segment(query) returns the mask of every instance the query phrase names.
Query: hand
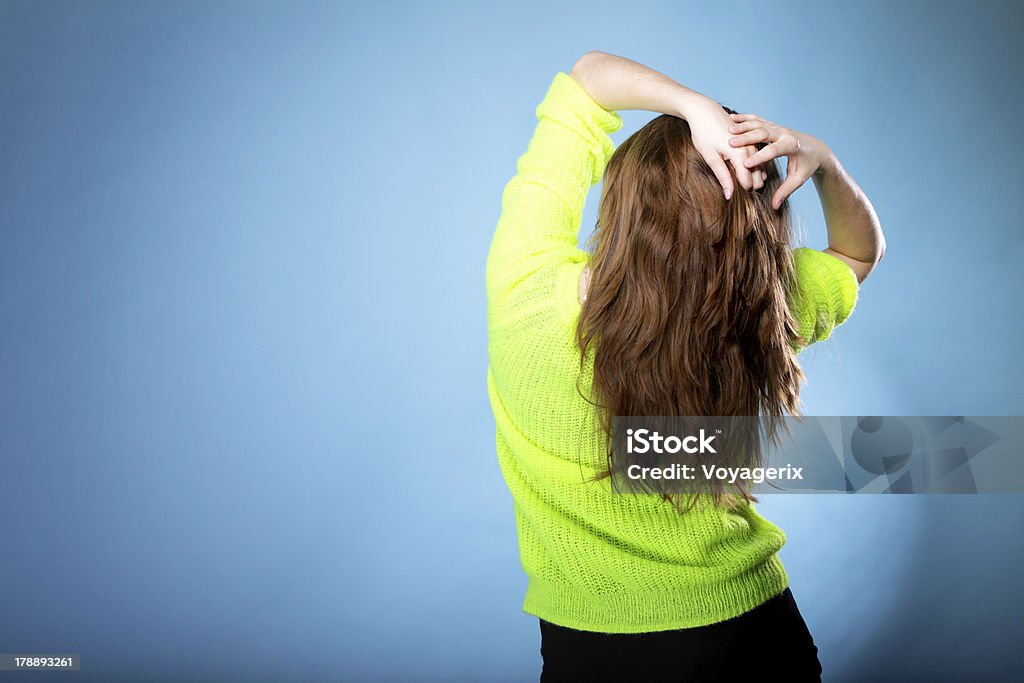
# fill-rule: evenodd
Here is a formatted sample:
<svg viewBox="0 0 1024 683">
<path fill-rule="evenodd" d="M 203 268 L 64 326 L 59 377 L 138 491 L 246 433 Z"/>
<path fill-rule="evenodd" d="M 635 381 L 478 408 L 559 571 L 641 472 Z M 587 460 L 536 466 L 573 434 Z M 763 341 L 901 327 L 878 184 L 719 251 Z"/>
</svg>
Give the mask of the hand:
<svg viewBox="0 0 1024 683">
<path fill-rule="evenodd" d="M 712 99 L 703 96 L 699 96 L 687 103 L 683 116 L 690 126 L 694 146 L 712 170 L 722 186 L 726 200 L 731 197 L 734 190 L 732 177 L 726 165 L 726 161 L 730 162 L 742 187 L 746 189 L 761 189 L 767 178 L 766 172 L 744 163 L 753 157 L 757 151 L 755 144 L 739 145 L 730 145 L 730 127 L 732 120 L 728 112 Z"/>
<path fill-rule="evenodd" d="M 735 148 L 744 149 L 759 143 L 768 144 L 742 162 L 749 168 L 754 168 L 771 160 L 783 156 L 787 157 L 786 178 L 772 197 L 772 207 L 777 210 L 787 198 L 806 181 L 826 165 L 831 157 L 831 151 L 825 143 L 813 136 L 783 127 L 752 114 L 731 114 L 731 118 L 734 122 L 728 129 L 737 136 L 730 139 L 729 144 Z"/>
</svg>

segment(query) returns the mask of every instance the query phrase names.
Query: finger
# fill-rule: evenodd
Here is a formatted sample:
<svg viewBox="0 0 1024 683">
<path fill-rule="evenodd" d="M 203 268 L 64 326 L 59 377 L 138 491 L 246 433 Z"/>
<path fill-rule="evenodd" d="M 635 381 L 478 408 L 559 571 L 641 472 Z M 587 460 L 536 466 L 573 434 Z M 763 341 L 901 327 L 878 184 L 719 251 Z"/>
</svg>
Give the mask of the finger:
<svg viewBox="0 0 1024 683">
<path fill-rule="evenodd" d="M 764 179 L 765 175 L 763 171 L 759 169 L 752 170 L 752 183 L 753 189 L 758 190 L 764 186 Z M 746 148 L 748 154 L 748 158 L 757 152 L 757 148 L 755 147 L 751 146 Z"/>
<path fill-rule="evenodd" d="M 736 150 L 729 156 L 729 160 L 732 164 L 735 170 L 736 176 L 740 184 L 744 189 L 748 190 L 752 189 L 753 184 L 752 173 L 751 169 L 744 164 L 747 154 L 742 150 Z"/>
<path fill-rule="evenodd" d="M 784 201 L 806 181 L 807 177 L 802 174 L 796 169 L 792 168 L 792 163 L 787 170 L 787 177 L 772 197 L 772 208 L 779 209 Z"/>
<path fill-rule="evenodd" d="M 746 132 L 764 126 L 764 122 L 758 119 L 753 119 L 745 121 L 732 123 L 729 127 L 729 132 L 735 134 Z"/>
<path fill-rule="evenodd" d="M 748 168 L 753 168 L 758 166 L 771 160 L 786 155 L 779 143 L 775 142 L 768 145 L 762 148 L 746 159 L 745 164 Z"/>
<path fill-rule="evenodd" d="M 771 142 L 773 137 L 771 131 L 764 127 L 759 127 L 737 136 L 730 138 L 729 142 L 730 146 L 741 147 L 764 142 Z"/>
<path fill-rule="evenodd" d="M 714 174 L 723 188 L 724 195 L 726 200 L 730 199 L 734 189 L 731 175 L 724 161 L 721 157 L 715 155 L 706 159 Z"/>
<path fill-rule="evenodd" d="M 778 157 L 795 153 L 799 146 L 795 138 L 787 137 L 783 137 L 760 149 L 755 155 L 747 159 L 746 163 L 749 168 L 754 167 Z"/>
<path fill-rule="evenodd" d="M 753 114 L 729 114 L 734 121 L 741 122 L 753 120 L 757 120 L 760 118 Z"/>
</svg>

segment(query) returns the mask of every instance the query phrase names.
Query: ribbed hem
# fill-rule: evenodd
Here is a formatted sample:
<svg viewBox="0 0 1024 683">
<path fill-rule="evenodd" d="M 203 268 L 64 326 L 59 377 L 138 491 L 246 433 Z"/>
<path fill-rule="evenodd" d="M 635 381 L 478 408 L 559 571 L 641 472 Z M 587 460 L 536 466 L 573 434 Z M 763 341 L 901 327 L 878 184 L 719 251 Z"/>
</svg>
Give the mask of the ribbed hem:
<svg viewBox="0 0 1024 683">
<path fill-rule="evenodd" d="M 603 596 L 581 591 L 569 585 L 545 583 L 533 577 L 529 579 L 523 611 L 557 625 L 579 630 L 609 633 L 639 633 L 697 627 L 724 621 L 748 612 L 785 590 L 789 585 L 789 577 L 778 555 L 774 555 L 753 569 L 726 582 L 708 586 L 696 586 L 669 593 L 625 593 Z"/>
</svg>

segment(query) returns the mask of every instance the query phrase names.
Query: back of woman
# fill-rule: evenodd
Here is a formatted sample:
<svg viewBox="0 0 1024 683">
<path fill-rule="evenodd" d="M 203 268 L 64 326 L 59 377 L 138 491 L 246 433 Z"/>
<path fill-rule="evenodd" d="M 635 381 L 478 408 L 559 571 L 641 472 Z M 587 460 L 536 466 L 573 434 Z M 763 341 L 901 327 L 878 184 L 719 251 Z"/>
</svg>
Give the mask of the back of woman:
<svg viewBox="0 0 1024 683">
<path fill-rule="evenodd" d="M 498 460 L 513 499 L 521 561 L 528 583 L 522 610 L 540 619 L 544 680 L 695 680 L 775 671 L 794 680 L 818 680 L 821 670 L 812 638 L 797 609 L 779 551 L 787 539 L 783 531 L 755 511 L 756 499 L 743 489 L 706 495 L 619 495 L 612 491 L 611 469 L 627 464 L 609 459 L 613 416 L 760 416 L 770 428 L 799 410 L 800 350 L 829 336 L 855 308 L 859 284 L 881 257 L 885 245 L 871 207 L 822 142 L 749 115 L 741 116 L 637 63 L 605 53 L 588 53 L 569 74 L 558 72 L 536 110 L 537 128 L 502 196 L 502 211 L 487 260 L 489 363 L 487 385 L 495 420 Z M 811 176 L 819 190 L 829 227 L 829 250 L 791 249 L 788 195 Z M 593 254 L 578 248 L 577 237 L 588 188 L 604 179 Z M 620 109 L 646 109 L 662 113 L 616 149 L 609 136 L 621 127 Z M 785 178 L 774 159 L 788 156 Z"/>
</svg>

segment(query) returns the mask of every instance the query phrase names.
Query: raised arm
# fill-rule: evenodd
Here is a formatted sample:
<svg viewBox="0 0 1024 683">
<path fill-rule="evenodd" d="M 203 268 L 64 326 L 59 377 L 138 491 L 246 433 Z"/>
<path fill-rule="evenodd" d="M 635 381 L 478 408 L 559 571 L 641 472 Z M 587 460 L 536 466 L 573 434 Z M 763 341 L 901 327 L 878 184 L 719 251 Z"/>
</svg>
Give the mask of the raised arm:
<svg viewBox="0 0 1024 683">
<path fill-rule="evenodd" d="M 817 137 L 783 127 L 752 114 L 731 115 L 735 122 L 731 129 L 736 136 L 729 143 L 735 146 L 768 143 L 744 163 L 753 168 L 772 159 L 783 156 L 787 158 L 786 178 L 773 197 L 773 207 L 778 208 L 782 202 L 809 178 L 813 178 L 826 221 L 829 247 L 823 250 L 846 263 L 853 271 L 859 283 L 864 281 L 885 254 L 885 241 L 876 212 L 866 195 L 846 171 L 830 148 Z"/>
<path fill-rule="evenodd" d="M 491 323 L 497 325 L 516 316 L 529 313 L 538 303 L 551 298 L 558 271 L 565 264 L 585 260 L 587 254 L 577 246 L 583 208 L 590 187 L 599 182 L 615 146 L 609 135 L 623 125 L 620 115 L 603 108 L 593 100 L 575 79 L 564 72 L 558 72 L 554 76 L 544 97 L 535 108 L 536 125 L 525 151 L 516 162 L 516 174 L 507 183 L 502 194 L 501 211 L 487 259 L 486 276 Z"/>
<path fill-rule="evenodd" d="M 742 188 L 760 187 L 764 180 L 761 170 L 749 171 L 743 163 L 757 151 L 755 145 L 735 148 L 729 145 L 729 115 L 718 103 L 634 61 L 597 51 L 581 56 L 569 73 L 557 72 L 542 102 L 536 108 L 537 124 L 526 151 L 518 158 L 516 175 L 506 184 L 502 197 L 502 210 L 489 251 L 486 270 L 487 289 L 492 324 L 498 325 L 518 315 L 526 315 L 537 303 L 550 299 L 559 269 L 566 264 L 585 260 L 587 256 L 577 245 L 582 212 L 590 187 L 600 181 L 615 147 L 608 134 L 617 131 L 623 123 L 615 109 L 642 109 L 678 116 L 689 122 L 695 146 L 719 178 L 726 198 L 731 197 L 733 178 L 725 162 L 731 163 Z"/>
<path fill-rule="evenodd" d="M 864 280 L 883 257 L 886 245 L 879 220 L 872 205 L 865 194 L 830 151 L 825 161 L 813 177 L 826 220 L 829 247 L 825 251 L 844 261 L 854 270 L 860 283 Z"/>
<path fill-rule="evenodd" d="M 690 124 L 695 147 L 712 169 L 723 188 L 725 197 L 729 198 L 735 189 L 726 162 L 730 162 L 742 187 L 746 189 L 762 187 L 765 177 L 763 171 L 745 166 L 744 161 L 757 151 L 755 146 L 734 147 L 729 144 L 730 134 L 728 128 L 732 122 L 727 112 L 715 101 L 644 65 L 627 58 L 599 51 L 591 51 L 579 59 L 570 73 L 597 103 L 608 110 L 642 110 L 668 114 L 684 119 Z"/>
</svg>

